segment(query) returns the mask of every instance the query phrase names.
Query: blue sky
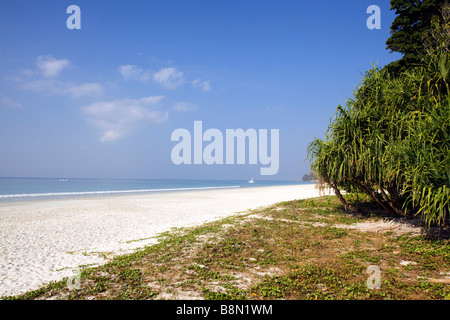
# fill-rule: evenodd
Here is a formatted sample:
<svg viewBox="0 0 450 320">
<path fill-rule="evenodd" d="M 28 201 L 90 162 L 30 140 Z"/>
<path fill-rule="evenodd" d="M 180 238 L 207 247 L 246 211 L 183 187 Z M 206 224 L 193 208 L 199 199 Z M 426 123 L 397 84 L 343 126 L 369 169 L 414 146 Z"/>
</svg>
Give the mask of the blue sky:
<svg viewBox="0 0 450 320">
<path fill-rule="evenodd" d="M 395 16 L 388 1 L 345 0 L 295 1 L 216 0 L 110 1 L 90 0 L 1 1 L 0 20 L 0 177 L 58 177 L 65 173 L 69 177 L 92 178 L 227 179 L 267 179 L 296 180 L 309 171 L 305 148 L 315 137 L 322 137 L 338 104 L 345 104 L 372 63 L 382 66 L 399 58 L 399 54 L 388 52 L 385 43 L 390 34 L 390 26 Z M 171 141 L 171 133 L 179 127 L 193 132 L 194 120 L 202 120 L 204 129 L 215 128 L 225 133 L 225 129 L 280 129 L 279 172 L 273 176 L 260 176 L 260 165 L 173 165 L 170 153 L 176 142 Z M 68 5 L 77 4 L 81 10 L 81 29 L 69 30 L 66 25 Z M 381 8 L 381 30 L 366 28 L 368 6 L 375 4 Z"/>
</svg>

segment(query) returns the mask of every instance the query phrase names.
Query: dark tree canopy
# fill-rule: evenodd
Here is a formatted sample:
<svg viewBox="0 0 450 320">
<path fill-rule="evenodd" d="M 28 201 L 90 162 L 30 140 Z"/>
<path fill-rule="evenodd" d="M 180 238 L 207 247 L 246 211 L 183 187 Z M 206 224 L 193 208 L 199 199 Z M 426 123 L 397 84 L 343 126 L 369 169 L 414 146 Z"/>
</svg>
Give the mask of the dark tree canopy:
<svg viewBox="0 0 450 320">
<path fill-rule="evenodd" d="M 423 36 L 431 27 L 431 21 L 434 16 L 441 17 L 441 9 L 446 0 L 391 0 L 391 10 L 395 10 L 396 17 L 391 26 L 391 36 L 386 42 L 387 48 L 394 52 L 398 52 L 404 55 L 402 58 L 386 66 L 390 72 L 397 74 L 420 64 L 421 59 L 426 55 L 426 51 L 423 45 Z"/>
</svg>

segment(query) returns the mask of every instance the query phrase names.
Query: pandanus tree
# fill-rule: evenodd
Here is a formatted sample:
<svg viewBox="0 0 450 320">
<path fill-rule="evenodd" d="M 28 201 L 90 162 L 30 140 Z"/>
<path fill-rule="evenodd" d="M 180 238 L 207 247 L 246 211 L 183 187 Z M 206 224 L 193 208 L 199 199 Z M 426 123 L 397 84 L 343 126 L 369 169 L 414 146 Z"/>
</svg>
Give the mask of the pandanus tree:
<svg viewBox="0 0 450 320">
<path fill-rule="evenodd" d="M 448 222 L 450 210 L 450 100 L 449 95 L 450 55 L 450 6 L 447 1 L 438 9 L 442 1 L 430 0 L 391 0 L 392 7 L 399 13 L 392 26 L 393 35 L 388 41 L 392 49 L 406 54 L 401 61 L 402 68 L 393 68 L 391 64 L 382 69 L 374 67 L 366 73 L 353 98 L 348 100 L 346 106 L 338 106 L 323 140 L 317 139 L 308 145 L 308 157 L 311 162 L 311 169 L 322 187 L 327 185 L 332 188 L 347 210 L 356 211 L 361 209 L 347 202 L 340 191 L 365 193 L 384 210 L 396 216 L 420 215 L 427 223 L 443 224 Z M 423 50 L 416 50 L 418 39 L 422 36 Z M 417 63 L 408 64 L 411 54 L 420 52 L 414 59 Z"/>
<path fill-rule="evenodd" d="M 448 219 L 450 204 L 450 115 L 449 82 L 450 63 L 448 52 L 441 51 L 428 56 L 422 61 L 422 65 L 392 78 L 386 69 L 373 68 L 366 73 L 353 98 L 348 100 L 346 106 L 338 106 L 324 139 L 317 139 L 308 146 L 308 155 L 313 173 L 318 177 L 322 185 L 329 185 L 343 203 L 347 210 L 358 210 L 358 208 L 347 202 L 339 190 L 363 192 L 373 199 L 379 206 L 395 216 L 406 216 L 420 214 L 428 224 L 435 223 L 443 224 Z"/>
</svg>

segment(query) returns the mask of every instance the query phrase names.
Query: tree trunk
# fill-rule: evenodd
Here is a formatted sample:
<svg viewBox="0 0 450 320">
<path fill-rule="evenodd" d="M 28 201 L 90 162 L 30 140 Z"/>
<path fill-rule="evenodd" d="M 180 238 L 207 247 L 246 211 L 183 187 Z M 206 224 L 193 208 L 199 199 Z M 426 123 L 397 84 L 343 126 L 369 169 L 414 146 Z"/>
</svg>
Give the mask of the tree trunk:
<svg viewBox="0 0 450 320">
<path fill-rule="evenodd" d="M 345 210 L 349 212 L 358 213 L 361 211 L 359 209 L 354 206 L 350 204 L 345 200 L 340 192 L 340 191 L 334 182 L 331 182 L 330 184 L 333 189 L 334 192 L 338 198 L 344 206 Z"/>
<path fill-rule="evenodd" d="M 395 215 L 400 217 L 405 215 L 403 213 L 400 208 L 398 208 L 388 196 L 384 190 L 381 185 L 379 187 L 382 195 L 385 201 L 389 206 L 395 214 Z"/>
<path fill-rule="evenodd" d="M 359 182 L 353 179 L 350 179 L 350 182 L 357 186 L 357 187 L 368 195 L 379 205 L 387 212 L 393 215 L 397 215 L 397 214 L 394 209 L 384 203 L 377 195 L 372 189 L 363 182 Z"/>
<path fill-rule="evenodd" d="M 389 185 L 387 189 L 390 195 L 392 195 L 394 203 L 398 209 L 399 207 L 400 211 L 403 207 L 404 202 L 400 197 L 397 191 L 397 186 L 395 182 Z"/>
</svg>

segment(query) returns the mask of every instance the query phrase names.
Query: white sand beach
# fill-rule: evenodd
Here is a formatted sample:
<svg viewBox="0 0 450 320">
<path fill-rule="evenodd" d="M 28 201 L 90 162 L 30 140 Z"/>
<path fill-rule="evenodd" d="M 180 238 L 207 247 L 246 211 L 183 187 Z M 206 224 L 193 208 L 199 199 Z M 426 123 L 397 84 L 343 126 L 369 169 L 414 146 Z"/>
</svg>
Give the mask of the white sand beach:
<svg viewBox="0 0 450 320">
<path fill-rule="evenodd" d="M 105 263 L 107 260 L 95 253 L 102 252 L 120 254 L 156 242 L 155 236 L 174 227 L 192 226 L 215 220 L 254 208 L 270 205 L 282 201 L 315 197 L 319 196 L 319 190 L 312 184 L 307 185 L 281 186 L 157 193 L 120 196 L 38 201 L 0 204 L 0 295 L 14 295 L 38 288 L 42 285 L 74 274 L 74 268 L 80 265 Z"/>
</svg>

